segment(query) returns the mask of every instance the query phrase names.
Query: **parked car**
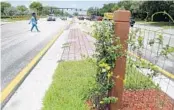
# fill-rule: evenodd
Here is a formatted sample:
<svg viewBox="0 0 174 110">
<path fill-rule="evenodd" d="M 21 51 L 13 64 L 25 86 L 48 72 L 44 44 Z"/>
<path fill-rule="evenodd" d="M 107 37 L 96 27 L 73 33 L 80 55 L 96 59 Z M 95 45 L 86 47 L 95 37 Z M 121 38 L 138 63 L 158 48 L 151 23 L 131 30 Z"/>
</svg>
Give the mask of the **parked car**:
<svg viewBox="0 0 174 110">
<path fill-rule="evenodd" d="M 80 20 L 84 20 L 84 17 L 83 16 L 79 16 L 78 19 Z"/>
<path fill-rule="evenodd" d="M 56 16 L 55 18 L 54 14 L 50 14 L 47 19 L 47 21 L 56 21 Z"/>
<path fill-rule="evenodd" d="M 91 15 L 90 18 L 91 21 L 96 21 L 97 20 L 97 16 L 95 15 Z"/>
<path fill-rule="evenodd" d="M 101 16 L 97 16 L 97 21 L 102 21 L 103 18 Z"/>
<path fill-rule="evenodd" d="M 58 17 L 62 20 L 67 20 L 67 17 L 63 16 Z"/>
<path fill-rule="evenodd" d="M 88 20 L 91 20 L 91 17 L 88 16 L 84 19 Z"/>
<path fill-rule="evenodd" d="M 130 19 L 130 26 L 133 27 L 135 23 L 135 20 L 132 16 Z"/>
</svg>

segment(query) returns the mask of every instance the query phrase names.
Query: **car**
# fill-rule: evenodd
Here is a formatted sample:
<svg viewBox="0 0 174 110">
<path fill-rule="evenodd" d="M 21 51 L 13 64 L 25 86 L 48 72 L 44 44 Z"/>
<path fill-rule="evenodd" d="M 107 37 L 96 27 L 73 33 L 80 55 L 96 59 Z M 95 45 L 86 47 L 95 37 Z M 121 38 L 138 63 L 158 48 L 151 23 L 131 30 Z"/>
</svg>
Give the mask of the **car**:
<svg viewBox="0 0 174 110">
<path fill-rule="evenodd" d="M 79 16 L 78 19 L 80 20 L 84 20 L 84 17 L 83 16 Z"/>
<path fill-rule="evenodd" d="M 102 21 L 103 18 L 101 16 L 97 16 L 97 21 Z"/>
<path fill-rule="evenodd" d="M 135 23 L 135 19 L 132 17 L 130 17 L 130 26 L 133 27 Z"/>
<path fill-rule="evenodd" d="M 60 17 L 61 20 L 67 20 L 67 17 L 62 17 L 64 16 Z"/>
<path fill-rule="evenodd" d="M 87 20 L 91 20 L 91 17 L 87 16 L 84 18 Z"/>
<path fill-rule="evenodd" d="M 54 14 L 50 14 L 47 19 L 47 21 L 56 21 L 56 16 L 55 18 Z"/>
<path fill-rule="evenodd" d="M 73 18 L 73 16 L 71 15 L 69 15 L 69 18 Z"/>
</svg>

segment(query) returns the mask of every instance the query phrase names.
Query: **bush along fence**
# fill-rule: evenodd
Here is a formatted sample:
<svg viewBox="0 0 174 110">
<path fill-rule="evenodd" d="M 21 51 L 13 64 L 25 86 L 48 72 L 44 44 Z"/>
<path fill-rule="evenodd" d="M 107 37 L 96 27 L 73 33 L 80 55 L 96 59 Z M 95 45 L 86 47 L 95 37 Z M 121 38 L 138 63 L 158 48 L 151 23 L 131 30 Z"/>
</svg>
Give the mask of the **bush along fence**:
<svg viewBox="0 0 174 110">
<path fill-rule="evenodd" d="M 170 43 L 171 39 L 169 35 L 168 43 L 162 34 L 162 31 L 160 34 L 154 33 L 154 36 L 146 32 L 136 28 L 131 28 L 129 32 L 129 25 L 130 12 L 125 10 L 119 10 L 114 13 L 114 22 L 105 21 L 95 24 L 94 27 L 93 36 L 97 39 L 96 48 L 96 54 L 95 56 L 97 60 L 97 71 L 96 80 L 97 84 L 95 88 L 91 90 L 91 94 L 90 99 L 94 106 L 98 110 L 143 110 L 147 109 L 154 110 L 174 110 L 174 104 L 172 90 L 174 90 L 173 75 L 165 70 L 164 66 L 159 65 L 162 59 L 167 59 L 172 62 L 174 49 Z M 155 58 L 155 62 L 152 62 L 151 58 L 149 55 Z M 164 62 L 161 64 L 165 65 Z M 144 56 L 148 55 L 148 57 Z"/>
</svg>

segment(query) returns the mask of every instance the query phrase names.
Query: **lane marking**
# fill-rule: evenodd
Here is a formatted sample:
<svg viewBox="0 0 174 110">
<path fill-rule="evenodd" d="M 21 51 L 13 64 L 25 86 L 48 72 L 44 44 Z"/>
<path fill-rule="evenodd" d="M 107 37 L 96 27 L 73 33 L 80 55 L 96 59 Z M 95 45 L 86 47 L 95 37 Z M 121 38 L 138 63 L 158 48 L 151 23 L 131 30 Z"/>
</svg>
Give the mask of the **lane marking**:
<svg viewBox="0 0 174 110">
<path fill-rule="evenodd" d="M 168 77 L 172 79 L 174 79 L 174 75 L 171 73 L 167 71 L 156 65 L 154 66 L 159 69 L 157 70 L 162 73 Z M 128 51 L 128 54 L 137 58 L 141 58 L 140 57 L 133 53 Z M 143 58 L 140 59 L 143 61 L 149 63 L 150 62 L 151 64 L 151 62 Z"/>
<path fill-rule="evenodd" d="M 50 41 L 49 42 L 35 57 L 31 60 L 29 64 L 27 64 L 27 66 L 20 71 L 16 77 L 11 81 L 1 93 L 1 97 L 0 101 L 2 102 L 0 102 L 2 105 L 2 103 L 9 95 L 15 88 L 20 82 L 32 69 L 39 61 L 44 55 L 48 50 L 54 43 L 59 37 L 63 32 L 64 30 L 64 26 L 62 30 L 61 28 L 61 31 Z"/>
</svg>

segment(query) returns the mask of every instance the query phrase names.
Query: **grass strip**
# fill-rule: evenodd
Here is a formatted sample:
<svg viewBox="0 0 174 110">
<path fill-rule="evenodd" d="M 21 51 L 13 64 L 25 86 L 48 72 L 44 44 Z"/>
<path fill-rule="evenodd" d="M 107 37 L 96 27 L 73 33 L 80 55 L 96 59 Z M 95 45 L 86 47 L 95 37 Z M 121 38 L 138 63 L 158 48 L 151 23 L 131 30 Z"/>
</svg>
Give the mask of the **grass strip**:
<svg viewBox="0 0 174 110">
<path fill-rule="evenodd" d="M 90 88 L 94 86 L 95 84 L 95 80 L 94 75 L 95 77 L 96 70 L 92 64 L 90 62 L 86 61 L 70 61 L 68 62 L 64 62 L 60 63 L 55 72 L 52 83 L 45 95 L 43 102 L 43 110 L 89 110 L 89 109 L 86 104 L 87 97 L 89 93 Z"/>
<path fill-rule="evenodd" d="M 93 63 L 86 60 L 82 61 L 75 61 L 61 62 L 57 68 L 54 74 L 52 83 L 45 95 L 43 102 L 43 110 L 89 110 L 88 105 L 87 107 L 86 102 L 89 95 L 90 97 L 90 92 L 91 88 L 95 88 L 96 87 L 95 83 L 96 67 Z M 132 67 L 131 64 L 128 63 L 126 68 L 125 85 L 124 84 L 125 89 L 134 90 L 145 89 L 156 88 L 156 86 L 151 79 L 141 73 L 136 67 Z"/>
<path fill-rule="evenodd" d="M 130 64 L 133 63 L 136 63 L 131 61 L 131 63 L 129 61 L 131 60 L 127 59 L 128 60 L 129 60 L 127 63 L 126 68 L 125 83 L 124 87 L 126 88 L 124 89 L 135 90 L 144 89 L 148 89 L 157 88 L 157 87 L 150 77 L 146 76 L 145 75 L 141 73 L 142 72 L 138 70 L 136 66 L 135 68 L 135 65 Z"/>
</svg>

